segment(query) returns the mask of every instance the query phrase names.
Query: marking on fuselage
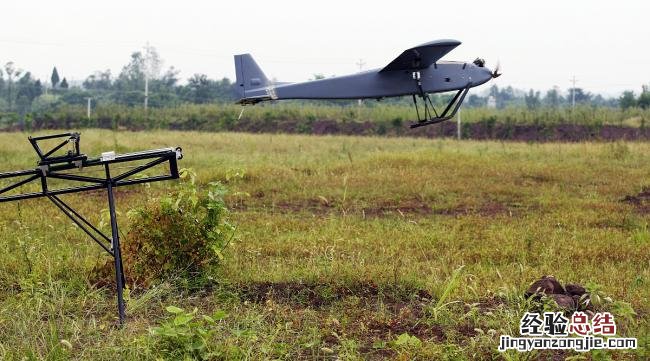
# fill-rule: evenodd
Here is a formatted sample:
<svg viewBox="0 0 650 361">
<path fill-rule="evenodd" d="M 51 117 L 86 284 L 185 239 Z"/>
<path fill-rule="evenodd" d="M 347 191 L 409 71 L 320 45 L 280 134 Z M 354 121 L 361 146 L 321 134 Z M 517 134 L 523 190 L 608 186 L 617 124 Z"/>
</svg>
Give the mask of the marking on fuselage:
<svg viewBox="0 0 650 361">
<path fill-rule="evenodd" d="M 267 95 L 273 100 L 277 100 L 278 99 L 275 87 L 273 86 L 267 86 L 266 91 Z"/>
</svg>

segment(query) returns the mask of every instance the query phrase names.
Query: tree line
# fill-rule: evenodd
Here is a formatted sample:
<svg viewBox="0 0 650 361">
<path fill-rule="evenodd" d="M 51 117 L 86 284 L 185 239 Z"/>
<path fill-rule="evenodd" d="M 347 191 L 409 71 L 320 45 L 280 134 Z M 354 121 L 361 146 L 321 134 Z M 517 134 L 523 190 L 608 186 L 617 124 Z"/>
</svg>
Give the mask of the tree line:
<svg viewBox="0 0 650 361">
<path fill-rule="evenodd" d="M 172 66 L 164 71 L 161 70 L 162 61 L 154 47 L 146 47 L 141 51 L 133 52 L 128 62 L 116 76 L 109 70 L 97 71 L 90 75 L 80 84 L 70 84 L 66 78 L 61 76 L 56 66 L 53 68 L 51 76 L 47 84 L 34 77 L 30 71 L 24 71 L 12 62 L 7 62 L 0 69 L 0 112 L 24 114 L 30 112 L 45 112 L 54 110 L 66 105 L 86 105 L 89 97 L 94 105 L 100 104 L 105 105 L 113 104 L 128 106 L 141 106 L 147 97 L 148 106 L 156 108 L 173 107 L 183 104 L 204 104 L 218 102 L 228 102 L 236 100 L 232 83 L 228 78 L 212 79 L 204 74 L 194 74 L 183 84 L 179 78 L 179 71 Z M 145 94 L 145 82 L 148 90 Z"/>
<path fill-rule="evenodd" d="M 80 84 L 70 84 L 66 77 L 61 75 L 55 65 L 48 83 L 44 83 L 33 76 L 31 72 L 22 70 L 12 62 L 8 62 L 0 68 L 0 112 L 18 114 L 51 112 L 67 105 L 85 106 L 90 98 L 93 106 L 113 104 L 130 107 L 138 107 L 144 104 L 154 108 L 177 107 L 183 104 L 204 104 L 233 102 L 237 96 L 230 78 L 212 79 L 204 74 L 195 74 L 183 83 L 179 77 L 179 71 L 172 66 L 163 71 L 162 61 L 156 49 L 148 45 L 132 53 L 128 62 L 116 76 L 109 70 L 97 71 L 90 75 Z M 509 86 L 500 88 L 494 84 L 483 95 L 474 93 L 469 95 L 464 106 L 472 108 L 486 107 L 500 109 L 510 107 L 524 107 L 532 110 L 544 107 L 558 108 L 576 105 L 587 105 L 601 107 L 620 107 L 624 109 L 637 107 L 645 109 L 650 108 L 650 89 L 645 85 L 637 96 L 632 90 L 625 91 L 619 98 L 606 98 L 598 94 L 593 94 L 581 88 L 570 88 L 563 92 L 557 87 L 548 90 L 543 94 L 535 90 L 523 91 Z M 405 105 L 411 103 L 411 98 L 385 99 L 382 103 Z M 356 101 L 326 101 L 326 105 L 357 105 Z M 443 104 L 448 99 L 448 95 L 433 95 L 434 103 Z M 372 106 L 378 102 L 366 101 L 365 106 Z M 316 74 L 315 79 L 323 76 Z"/>
</svg>

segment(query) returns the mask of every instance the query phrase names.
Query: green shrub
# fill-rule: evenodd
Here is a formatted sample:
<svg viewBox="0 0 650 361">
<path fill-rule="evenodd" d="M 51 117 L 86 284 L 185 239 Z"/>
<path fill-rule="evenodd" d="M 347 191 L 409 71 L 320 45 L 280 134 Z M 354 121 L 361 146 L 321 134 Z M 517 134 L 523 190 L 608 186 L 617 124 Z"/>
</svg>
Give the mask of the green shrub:
<svg viewBox="0 0 650 361">
<path fill-rule="evenodd" d="M 142 207 L 130 210 L 127 214 L 130 221 L 130 228 L 122 244 L 122 257 L 128 286 L 147 288 L 160 281 L 174 277 L 187 280 L 193 284 L 201 284 L 207 279 L 206 271 L 217 265 L 223 257 L 223 251 L 231 239 L 235 228 L 227 221 L 228 211 L 223 198 L 228 190 L 219 182 L 209 183 L 207 191 L 200 191 L 195 182 L 195 174 L 190 170 L 181 170 L 181 181 L 176 191 L 171 195 L 152 200 Z M 112 259 L 98 269 L 100 277 L 112 277 Z"/>
<path fill-rule="evenodd" d="M 155 338 L 156 346 L 156 350 L 167 359 L 191 359 L 198 360 L 211 359 L 219 355 L 210 352 L 210 345 L 208 341 L 215 331 L 218 322 L 225 318 L 228 315 L 223 311 L 218 310 L 211 316 L 204 315 L 198 318 L 196 307 L 192 312 L 187 312 L 180 308 L 174 306 L 170 306 L 165 309 L 174 316 L 161 324 L 161 326 L 150 329 L 150 334 Z"/>
</svg>

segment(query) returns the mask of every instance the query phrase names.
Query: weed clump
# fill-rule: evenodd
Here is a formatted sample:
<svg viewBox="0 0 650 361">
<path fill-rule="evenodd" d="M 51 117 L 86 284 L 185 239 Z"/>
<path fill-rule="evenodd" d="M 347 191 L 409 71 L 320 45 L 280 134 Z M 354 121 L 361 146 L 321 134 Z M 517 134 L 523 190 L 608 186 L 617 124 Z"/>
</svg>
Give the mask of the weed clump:
<svg viewBox="0 0 650 361">
<path fill-rule="evenodd" d="M 227 192 L 225 186 L 218 182 L 209 183 L 207 191 L 199 189 L 195 182 L 195 174 L 190 170 L 181 170 L 181 183 L 173 194 L 151 200 L 144 206 L 130 210 L 127 215 L 130 221 L 130 226 L 122 245 L 122 256 L 127 284 L 131 287 L 148 288 L 160 281 L 172 278 L 179 278 L 193 284 L 203 284 L 207 279 L 207 271 L 217 265 L 223 257 L 223 251 L 231 239 L 235 228 L 227 220 L 228 210 L 223 199 Z M 100 280 L 113 280 L 113 272 L 112 259 L 96 269 Z"/>
<path fill-rule="evenodd" d="M 188 312 L 180 308 L 173 306 L 169 306 L 165 309 L 174 316 L 167 320 L 159 326 L 150 329 L 150 333 L 154 338 L 158 352 L 167 359 L 188 360 L 186 359 L 201 360 L 219 358 L 220 354 L 216 352 L 211 352 L 212 345 L 209 343 L 210 339 L 217 330 L 218 323 L 228 316 L 225 311 L 217 310 L 212 316 L 204 315 L 198 317 L 196 307 L 192 312 Z"/>
</svg>

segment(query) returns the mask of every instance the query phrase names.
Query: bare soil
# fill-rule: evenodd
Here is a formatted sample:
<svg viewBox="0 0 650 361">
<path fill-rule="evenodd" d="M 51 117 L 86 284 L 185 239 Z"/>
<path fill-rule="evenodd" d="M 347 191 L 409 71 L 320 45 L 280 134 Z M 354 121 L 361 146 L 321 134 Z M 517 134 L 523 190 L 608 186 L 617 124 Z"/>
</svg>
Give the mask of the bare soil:
<svg viewBox="0 0 650 361">
<path fill-rule="evenodd" d="M 642 214 L 650 214 L 650 187 L 643 187 L 641 191 L 635 195 L 629 195 L 623 198 L 621 201 L 633 205 L 638 212 Z"/>
<path fill-rule="evenodd" d="M 491 216 L 504 215 L 513 216 L 521 212 L 518 207 L 496 201 L 488 201 L 479 205 L 460 204 L 434 208 L 428 203 L 415 198 L 411 199 L 378 201 L 374 204 L 362 206 L 356 205 L 345 206 L 334 200 L 324 201 L 316 199 L 281 201 L 272 204 L 264 203 L 258 204 L 259 201 L 234 203 L 231 207 L 234 211 L 242 211 L 261 210 L 277 212 L 285 214 L 303 212 L 324 216 L 334 213 L 354 214 L 369 218 L 392 216 L 409 216 L 420 217 L 432 215 L 439 215 L 459 217 L 469 215 Z M 255 198 L 262 199 L 256 195 Z"/>
</svg>

